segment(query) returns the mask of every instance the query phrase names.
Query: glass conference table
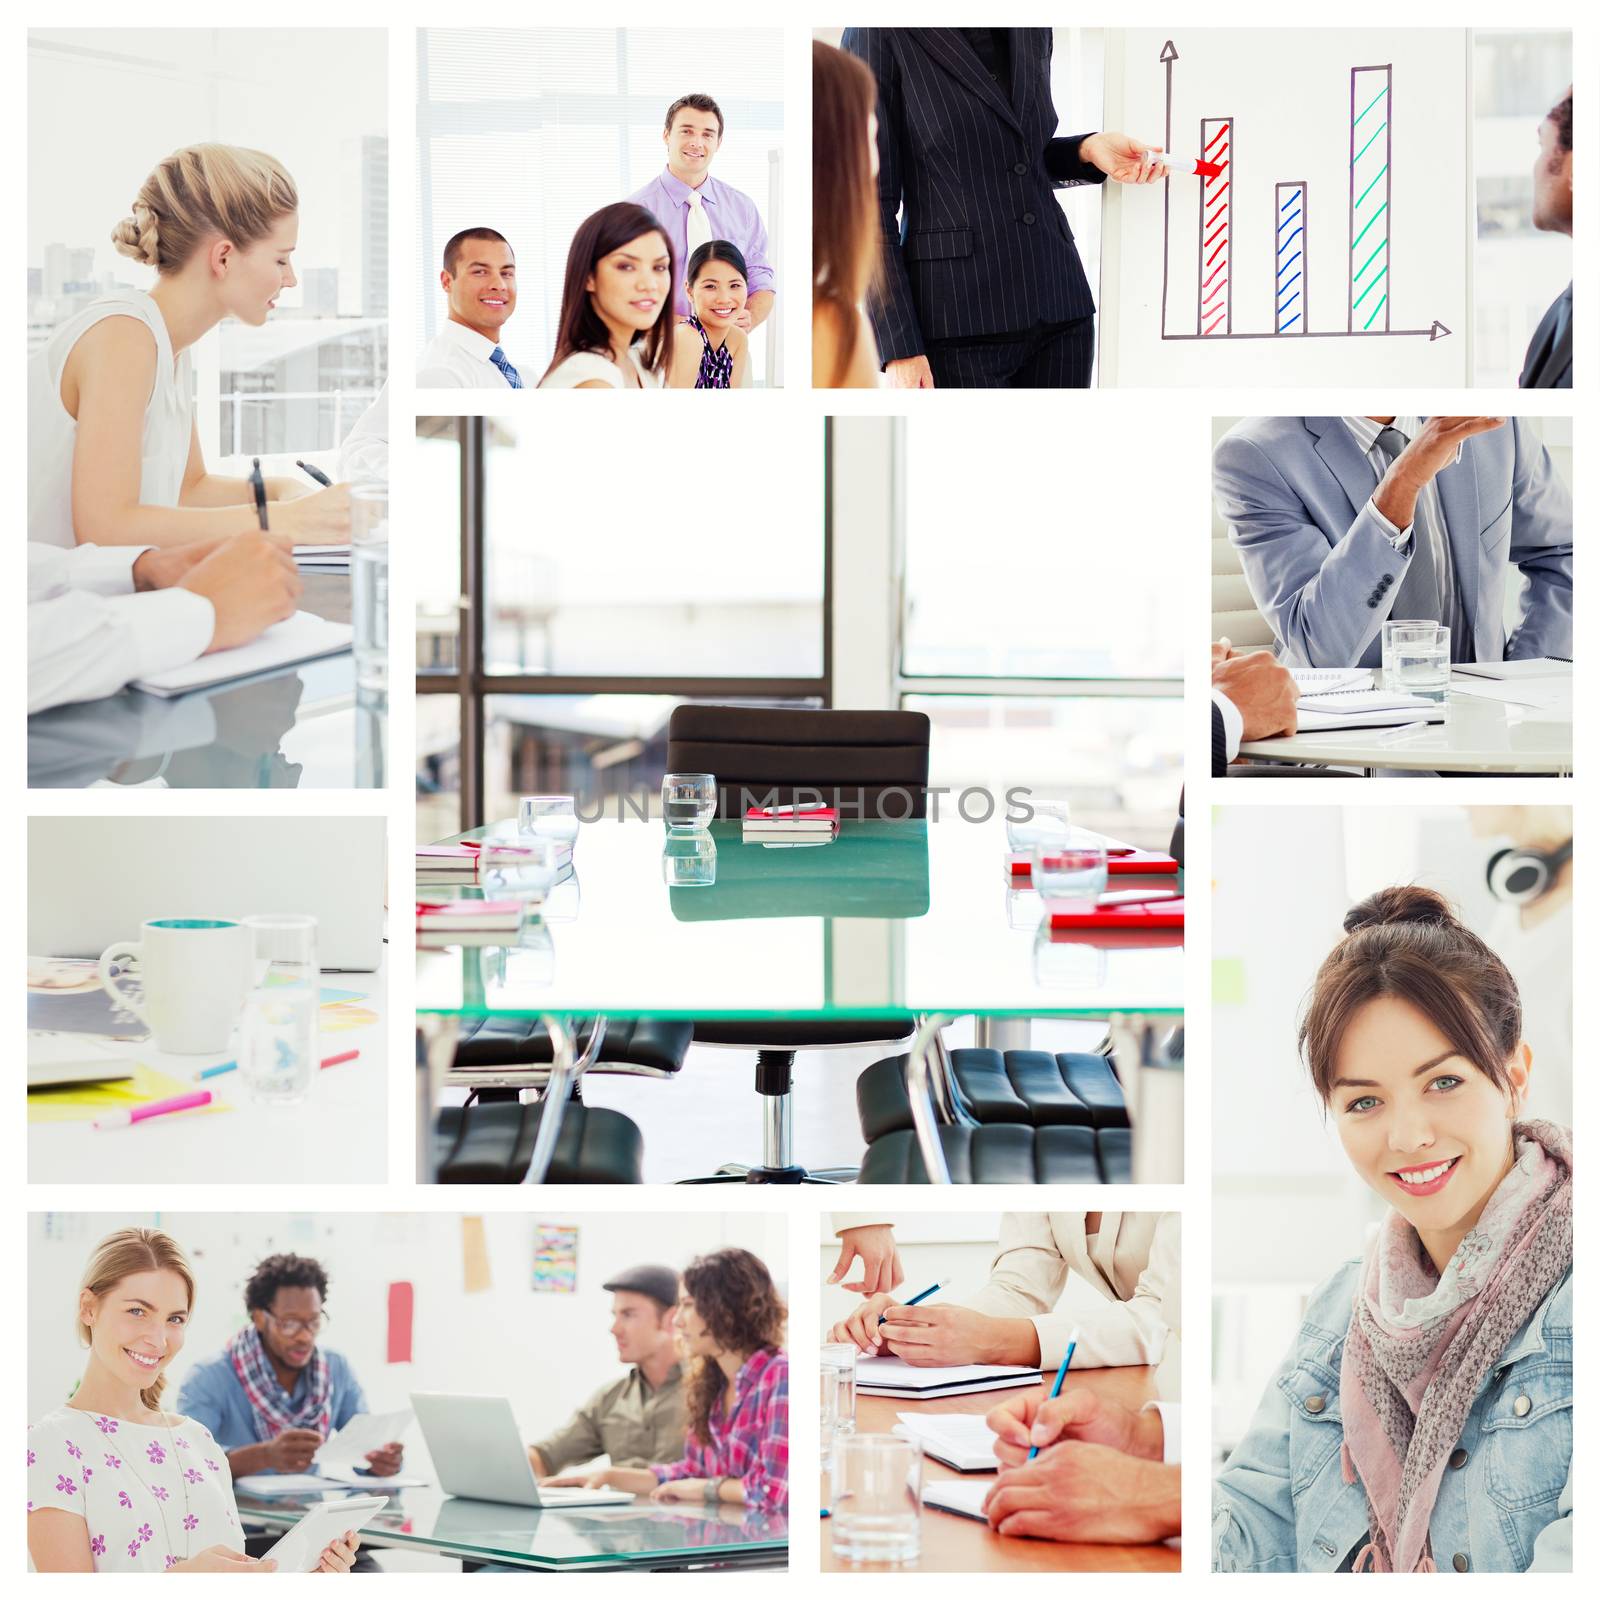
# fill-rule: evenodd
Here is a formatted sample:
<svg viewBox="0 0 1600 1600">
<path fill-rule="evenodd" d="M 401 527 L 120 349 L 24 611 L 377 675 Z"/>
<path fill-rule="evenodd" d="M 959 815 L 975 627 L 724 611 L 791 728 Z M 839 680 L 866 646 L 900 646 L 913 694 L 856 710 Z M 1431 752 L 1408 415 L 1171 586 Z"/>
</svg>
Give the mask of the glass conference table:
<svg viewBox="0 0 1600 1600">
<path fill-rule="evenodd" d="M 357 688 L 352 653 L 347 652 L 169 699 L 130 689 L 96 700 L 57 707 L 28 717 L 28 786 L 38 788 L 101 786 L 169 788 L 378 788 L 386 783 L 387 697 Z M 317 573 L 305 575 L 302 608 L 334 621 L 350 620 L 350 580 L 347 574 Z"/>
<path fill-rule="evenodd" d="M 548 1091 L 559 1098 L 604 1042 L 596 1029 L 582 1058 L 573 1019 L 647 1016 L 691 1021 L 905 1019 L 920 1023 L 909 1048 L 909 1075 L 920 1080 L 944 1022 L 967 1012 L 982 1018 L 1091 1017 L 1137 1033 L 1147 1054 L 1161 1020 L 1182 1016 L 1183 931 L 1068 933 L 1044 927 L 1040 897 L 1012 882 L 1003 821 L 973 824 L 949 815 L 940 821 L 844 823 L 836 840 L 820 847 L 774 848 L 743 841 L 739 822 L 715 823 L 704 835 L 668 835 L 661 823 L 610 818 L 580 825 L 569 875 L 509 942 L 418 951 L 416 1003 L 418 1014 L 417 1172 L 432 1173 L 431 1133 L 446 1083 L 467 1083 L 453 1068 L 459 1025 L 470 1018 L 541 1018 L 550 1029 L 554 1059 Z M 529 1171 L 543 1173 L 559 1120 L 548 1118 Z M 516 840 L 515 824 L 500 823 L 457 838 Z M 1177 878 L 1128 878 L 1121 886 L 1182 887 Z M 423 885 L 418 898 L 450 898 L 451 891 Z"/>
<path fill-rule="evenodd" d="M 783 1568 L 787 1566 L 788 1532 L 787 1517 L 728 1507 L 718 1508 L 639 1501 L 634 1504 L 564 1510 L 529 1508 L 450 1496 L 433 1487 L 398 1490 L 361 1532 L 364 1550 L 410 1549 L 461 1561 L 467 1568 L 492 1566 L 545 1571 L 639 1570 L 676 1571 L 739 1568 Z M 295 1524 L 312 1504 L 338 1495 L 263 1499 L 239 1494 L 237 1504 L 246 1531 L 282 1531 Z M 364 1494 L 381 1492 L 365 1482 L 350 1492 Z"/>
</svg>

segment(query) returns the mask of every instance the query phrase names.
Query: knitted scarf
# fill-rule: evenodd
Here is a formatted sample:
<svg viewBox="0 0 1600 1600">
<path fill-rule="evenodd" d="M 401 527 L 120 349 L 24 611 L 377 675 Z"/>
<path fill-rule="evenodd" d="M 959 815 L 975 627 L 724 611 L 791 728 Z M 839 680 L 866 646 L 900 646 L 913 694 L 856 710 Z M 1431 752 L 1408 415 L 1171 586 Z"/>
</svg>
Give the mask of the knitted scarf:
<svg viewBox="0 0 1600 1600">
<path fill-rule="evenodd" d="M 271 1366 L 256 1328 L 247 1324 L 227 1343 L 228 1357 L 249 1402 L 257 1442 L 266 1443 L 288 1428 L 314 1429 L 326 1438 L 332 1430 L 331 1383 L 329 1363 L 319 1348 L 315 1351 L 305 1371 L 306 1382 L 298 1402 L 285 1392 Z"/>
<path fill-rule="evenodd" d="M 1571 1134 L 1551 1122 L 1534 1121 L 1513 1126 L 1515 1162 L 1442 1272 L 1436 1273 L 1410 1223 L 1390 1212 L 1365 1260 L 1344 1350 L 1340 1382 L 1346 1482 L 1360 1481 L 1369 1500 L 1370 1542 L 1357 1557 L 1356 1570 L 1434 1571 L 1428 1528 L 1445 1466 L 1487 1374 L 1501 1353 L 1570 1269 L 1572 1261 Z"/>
</svg>

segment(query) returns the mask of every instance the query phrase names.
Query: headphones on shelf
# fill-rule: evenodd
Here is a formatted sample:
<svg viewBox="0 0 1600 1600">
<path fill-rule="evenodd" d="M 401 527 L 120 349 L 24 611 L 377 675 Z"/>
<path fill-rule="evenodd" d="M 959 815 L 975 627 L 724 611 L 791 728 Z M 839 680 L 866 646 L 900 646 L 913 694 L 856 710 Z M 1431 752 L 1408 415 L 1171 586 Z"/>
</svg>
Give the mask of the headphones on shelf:
<svg viewBox="0 0 1600 1600">
<path fill-rule="evenodd" d="M 1573 857 L 1573 841 L 1569 838 L 1563 845 L 1551 850 L 1511 847 L 1500 850 L 1490 857 L 1486 867 L 1486 879 L 1491 896 L 1502 902 L 1515 905 L 1528 905 L 1549 891 L 1560 871 Z"/>
</svg>

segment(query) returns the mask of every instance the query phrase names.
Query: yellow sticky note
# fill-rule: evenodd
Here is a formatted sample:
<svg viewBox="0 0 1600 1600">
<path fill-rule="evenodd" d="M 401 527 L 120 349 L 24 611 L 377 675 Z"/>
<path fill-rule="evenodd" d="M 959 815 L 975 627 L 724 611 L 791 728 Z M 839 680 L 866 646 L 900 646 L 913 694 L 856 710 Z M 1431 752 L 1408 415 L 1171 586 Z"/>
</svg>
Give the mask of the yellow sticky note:
<svg viewBox="0 0 1600 1600">
<path fill-rule="evenodd" d="M 1243 958 L 1216 958 L 1212 964 L 1212 999 L 1214 1004 L 1225 1005 L 1244 1005 L 1246 996 L 1246 984 Z"/>
<path fill-rule="evenodd" d="M 189 1093 L 199 1086 L 173 1078 L 141 1063 L 134 1063 L 132 1079 L 115 1082 L 87 1084 L 58 1089 L 35 1090 L 28 1093 L 28 1120 L 30 1124 L 94 1119 L 105 1110 L 131 1108 Z M 231 1110 L 227 1104 L 218 1102 L 213 1088 L 213 1101 L 206 1106 L 171 1114 L 183 1116 Z"/>
<path fill-rule="evenodd" d="M 462 1216 L 462 1235 L 464 1266 L 464 1293 L 486 1292 L 492 1286 L 484 1222 L 482 1216 Z"/>
</svg>

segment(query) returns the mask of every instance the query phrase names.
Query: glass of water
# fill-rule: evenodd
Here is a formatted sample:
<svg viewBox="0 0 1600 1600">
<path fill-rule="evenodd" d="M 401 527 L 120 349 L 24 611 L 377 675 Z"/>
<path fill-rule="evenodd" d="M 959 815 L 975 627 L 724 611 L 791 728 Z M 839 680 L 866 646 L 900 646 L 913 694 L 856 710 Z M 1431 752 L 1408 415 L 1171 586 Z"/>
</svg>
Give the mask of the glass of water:
<svg viewBox="0 0 1600 1600">
<path fill-rule="evenodd" d="M 357 483 L 351 490 L 351 555 L 353 647 L 357 686 L 370 691 L 388 690 L 389 593 L 389 534 L 387 486 L 380 483 Z"/>
<path fill-rule="evenodd" d="M 1046 838 L 1035 845 L 1032 858 L 1032 885 L 1042 898 L 1093 903 L 1105 891 L 1108 873 L 1106 845 L 1102 837 L 1080 828 L 1070 828 L 1060 835 Z"/>
<path fill-rule="evenodd" d="M 537 902 L 543 901 L 570 860 L 570 852 L 562 840 L 545 835 L 529 834 L 514 844 L 507 842 L 485 842 L 479 853 L 478 878 L 486 898 L 514 898 Z"/>
<path fill-rule="evenodd" d="M 856 1430 L 856 1359 L 858 1352 L 854 1345 L 846 1343 L 825 1344 L 821 1348 L 821 1366 L 823 1370 L 837 1372 L 837 1426 L 840 1432 L 850 1433 Z"/>
<path fill-rule="evenodd" d="M 819 1397 L 820 1401 L 819 1434 L 820 1455 L 822 1468 L 825 1472 L 831 1463 L 833 1444 L 838 1432 L 838 1401 L 839 1375 L 837 1369 L 831 1369 L 824 1365 L 819 1372 Z"/>
<path fill-rule="evenodd" d="M 915 1560 L 920 1552 L 920 1523 L 923 1465 L 922 1449 L 914 1441 L 887 1434 L 837 1433 L 832 1444 L 830 1531 L 834 1556 L 842 1561 L 903 1563 Z"/>
<path fill-rule="evenodd" d="M 669 831 L 700 831 L 706 828 L 716 813 L 717 803 L 717 786 L 715 776 L 708 773 L 668 773 L 663 779 L 661 793 L 663 816 Z"/>
<path fill-rule="evenodd" d="M 260 1103 L 291 1105 L 306 1099 L 317 1072 L 317 1016 L 320 999 L 320 972 L 317 959 L 317 919 L 306 915 L 261 915 L 245 918 L 254 945 L 253 984 L 245 1006 L 239 1061 L 241 1080 L 251 1098 Z"/>
<path fill-rule="evenodd" d="M 554 795 L 524 796 L 519 800 L 518 831 L 521 836 L 536 834 L 548 836 L 571 843 L 577 836 L 579 828 L 574 797 Z"/>
<path fill-rule="evenodd" d="M 1450 675 L 1450 628 L 1428 620 L 1392 620 L 1384 623 L 1382 630 L 1382 668 L 1385 688 L 1392 693 L 1410 694 L 1441 704 L 1447 700 Z"/>
</svg>

